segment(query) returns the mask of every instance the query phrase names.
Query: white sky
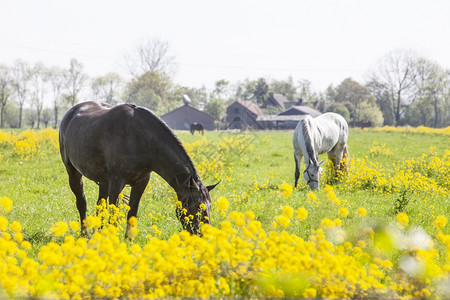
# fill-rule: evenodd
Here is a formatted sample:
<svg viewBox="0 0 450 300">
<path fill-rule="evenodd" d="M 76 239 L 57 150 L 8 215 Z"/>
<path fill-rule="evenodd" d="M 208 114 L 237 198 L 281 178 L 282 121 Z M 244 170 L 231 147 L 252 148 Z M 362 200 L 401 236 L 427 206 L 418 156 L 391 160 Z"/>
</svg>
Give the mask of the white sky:
<svg viewBox="0 0 450 300">
<path fill-rule="evenodd" d="M 390 51 L 400 49 L 413 49 L 420 55 L 438 62 L 442 67 L 450 68 L 450 0 L 369 0 L 307 0 L 258 0 L 254 1 L 242 0 L 215 1 L 211 0 L 127 0 L 123 1 L 109 0 L 0 0 L 0 63 L 11 64 L 18 58 L 34 63 L 40 60 L 48 66 L 57 65 L 67 68 L 71 58 L 77 58 L 90 76 L 99 76 L 111 71 L 126 75 L 121 63 L 122 56 L 136 47 L 139 40 L 157 37 L 167 41 L 178 65 L 174 80 L 178 84 L 193 87 L 201 87 L 204 83 L 209 90 L 217 80 L 224 79 L 234 82 L 248 78 L 252 80 L 261 77 L 270 79 L 286 80 L 290 74 L 295 81 L 302 79 L 311 80 L 314 90 L 323 90 L 330 84 L 337 85 L 348 76 L 364 84 L 365 77 L 378 60 Z"/>
</svg>

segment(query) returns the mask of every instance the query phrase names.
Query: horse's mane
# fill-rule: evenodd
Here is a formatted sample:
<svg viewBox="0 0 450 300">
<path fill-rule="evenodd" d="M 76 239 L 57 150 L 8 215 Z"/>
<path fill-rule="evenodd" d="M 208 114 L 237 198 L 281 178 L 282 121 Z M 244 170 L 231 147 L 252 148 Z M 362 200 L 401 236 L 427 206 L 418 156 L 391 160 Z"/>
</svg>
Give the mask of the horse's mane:
<svg viewBox="0 0 450 300">
<path fill-rule="evenodd" d="M 150 110 L 144 107 L 138 106 L 136 106 L 132 104 L 127 104 L 131 107 L 136 110 L 141 112 L 144 117 L 153 119 L 167 135 L 171 136 L 173 139 L 175 146 L 178 147 L 185 157 L 185 158 L 192 168 L 194 172 L 194 177 L 198 177 L 197 171 L 194 164 L 192 160 L 188 154 L 181 141 L 173 132 L 167 124 L 165 121 L 160 118 Z"/>
<path fill-rule="evenodd" d="M 312 147 L 312 138 L 310 135 L 312 129 L 309 122 L 308 122 L 306 118 L 305 118 L 301 120 L 302 124 L 302 131 L 303 139 L 309 158 L 310 159 L 314 162 L 317 162 L 315 157 L 314 155 L 314 151 Z"/>
</svg>

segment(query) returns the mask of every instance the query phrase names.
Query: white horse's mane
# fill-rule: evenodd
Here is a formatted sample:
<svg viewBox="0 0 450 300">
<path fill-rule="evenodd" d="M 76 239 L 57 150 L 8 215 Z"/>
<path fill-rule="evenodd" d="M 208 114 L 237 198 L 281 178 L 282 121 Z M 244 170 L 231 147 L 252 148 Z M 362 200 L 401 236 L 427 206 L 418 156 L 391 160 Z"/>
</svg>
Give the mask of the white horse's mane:
<svg viewBox="0 0 450 300">
<path fill-rule="evenodd" d="M 307 116 L 308 117 L 306 117 L 300 121 L 302 125 L 301 130 L 302 128 L 302 131 L 303 139 L 299 139 L 299 144 L 302 149 L 302 152 L 307 154 L 308 156 L 307 158 L 305 154 L 305 161 L 313 160 L 311 161 L 316 162 L 318 162 L 317 161 L 314 155 L 314 151 L 312 145 L 313 141 L 312 140 L 312 132 L 311 123 L 313 119 Z"/>
</svg>

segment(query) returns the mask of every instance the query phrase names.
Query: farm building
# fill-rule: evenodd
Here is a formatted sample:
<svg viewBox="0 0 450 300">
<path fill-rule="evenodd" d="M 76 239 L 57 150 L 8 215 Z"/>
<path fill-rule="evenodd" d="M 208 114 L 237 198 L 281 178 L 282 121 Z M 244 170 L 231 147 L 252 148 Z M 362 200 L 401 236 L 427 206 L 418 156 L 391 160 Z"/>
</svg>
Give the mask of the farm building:
<svg viewBox="0 0 450 300">
<path fill-rule="evenodd" d="M 169 112 L 160 117 L 168 124 L 171 129 L 182 130 L 190 130 L 190 125 L 193 123 L 198 123 L 202 124 L 205 130 L 215 130 L 214 121 L 214 117 L 189 105 L 189 103 L 185 101 L 184 105 Z"/>
<path fill-rule="evenodd" d="M 227 112 L 226 121 L 229 129 L 263 129 L 262 125 L 256 121 L 257 117 L 263 114 L 262 112 L 256 103 L 249 101 L 236 101 L 227 107 Z"/>
<path fill-rule="evenodd" d="M 264 128 L 271 129 L 293 129 L 297 126 L 298 121 L 306 115 L 311 115 L 313 118 L 321 114 L 321 112 L 307 106 L 293 106 L 288 109 L 276 115 L 262 115 L 258 116 L 257 120 Z"/>
</svg>

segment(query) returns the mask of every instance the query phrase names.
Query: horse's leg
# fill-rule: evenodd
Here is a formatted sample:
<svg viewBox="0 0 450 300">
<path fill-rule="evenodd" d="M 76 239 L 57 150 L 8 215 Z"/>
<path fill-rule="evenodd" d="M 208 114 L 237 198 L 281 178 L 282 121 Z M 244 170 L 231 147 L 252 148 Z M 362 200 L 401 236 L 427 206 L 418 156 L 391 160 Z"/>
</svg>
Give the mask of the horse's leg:
<svg viewBox="0 0 450 300">
<path fill-rule="evenodd" d="M 101 205 L 102 204 L 102 200 L 103 198 L 106 202 L 108 198 L 108 191 L 109 189 L 108 182 L 100 182 L 99 185 L 99 194 L 98 198 L 97 205 Z"/>
<path fill-rule="evenodd" d="M 121 177 L 116 174 L 114 174 L 109 177 L 108 188 L 109 204 L 112 204 L 117 205 L 117 200 L 119 195 L 124 188 L 125 186 L 125 182 Z"/>
<path fill-rule="evenodd" d="M 297 187 L 298 183 L 298 181 L 300 174 L 300 167 L 303 154 L 294 153 L 295 169 L 295 183 L 294 187 Z"/>
<path fill-rule="evenodd" d="M 76 197 L 76 205 L 79 212 L 80 217 L 81 229 L 82 234 L 87 235 L 87 228 L 85 222 L 86 219 L 87 203 L 83 188 L 82 176 L 73 166 L 70 162 L 65 163 L 66 168 L 69 178 L 69 184 L 71 189 L 73 193 Z"/>
<path fill-rule="evenodd" d="M 137 217 L 137 213 L 140 200 L 144 191 L 147 186 L 150 177 L 150 173 L 147 176 L 142 179 L 136 184 L 132 186 L 131 190 L 129 203 L 130 209 L 127 215 L 127 227 L 125 237 L 129 239 L 131 239 L 132 238 L 130 222 L 129 224 L 128 220 L 132 217 Z"/>
</svg>

